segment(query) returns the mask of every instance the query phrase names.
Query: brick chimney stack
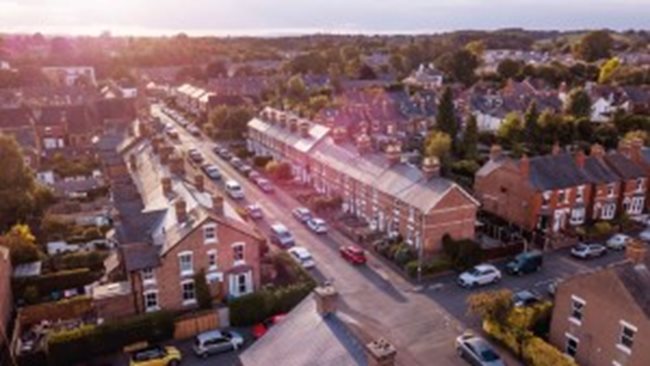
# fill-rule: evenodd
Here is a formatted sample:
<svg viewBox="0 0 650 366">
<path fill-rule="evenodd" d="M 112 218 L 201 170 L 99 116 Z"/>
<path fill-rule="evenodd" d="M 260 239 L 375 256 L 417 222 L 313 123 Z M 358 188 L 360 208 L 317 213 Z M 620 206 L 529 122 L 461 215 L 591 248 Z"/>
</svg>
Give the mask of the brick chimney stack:
<svg viewBox="0 0 650 366">
<path fill-rule="evenodd" d="M 555 142 L 552 148 L 552 155 L 558 155 L 562 152 L 562 148 L 560 147 L 559 143 Z"/>
<path fill-rule="evenodd" d="M 575 157 L 575 161 L 577 166 L 581 169 L 583 169 L 585 165 L 585 161 L 586 157 L 583 151 L 581 149 L 576 153 Z"/>
<path fill-rule="evenodd" d="M 630 159 L 637 163 L 640 163 L 642 159 L 642 150 L 644 146 L 644 142 L 643 139 L 637 137 L 633 139 L 630 143 L 631 149 L 631 155 Z"/>
<path fill-rule="evenodd" d="M 180 224 L 185 222 L 188 218 L 187 206 L 185 200 L 181 199 L 178 199 L 174 204 L 177 221 Z"/>
<path fill-rule="evenodd" d="M 369 136 L 364 132 L 364 133 L 358 136 L 356 140 L 357 144 L 357 148 L 360 154 L 362 154 L 369 153 L 371 149 L 371 140 Z"/>
<path fill-rule="evenodd" d="M 295 133 L 298 129 L 298 118 L 294 117 L 291 117 L 289 120 L 289 128 L 290 132 Z"/>
<path fill-rule="evenodd" d="M 397 144 L 390 144 L 386 146 L 385 154 L 388 161 L 391 166 L 395 165 L 399 163 L 401 159 L 401 147 Z"/>
<path fill-rule="evenodd" d="M 309 122 L 305 121 L 301 121 L 298 126 L 299 126 L 299 131 L 302 138 L 309 138 L 310 136 L 310 126 Z"/>
<path fill-rule="evenodd" d="M 202 173 L 198 173 L 200 174 L 195 175 L 194 184 L 196 188 L 199 192 L 204 192 L 205 190 L 205 181 L 204 177 Z"/>
<path fill-rule="evenodd" d="M 625 256 L 628 260 L 634 264 L 640 264 L 644 262 L 646 257 L 647 251 L 646 244 L 641 241 L 637 239 L 629 239 L 625 249 Z"/>
<path fill-rule="evenodd" d="M 368 366 L 392 366 L 396 364 L 396 357 L 397 351 L 395 347 L 389 342 L 385 338 L 380 338 L 367 344 L 366 345 L 366 352 L 368 356 Z"/>
<path fill-rule="evenodd" d="M 491 146 L 490 151 L 490 159 L 491 161 L 495 161 L 502 157 L 502 148 L 500 145 L 496 144 L 495 144 Z"/>
<path fill-rule="evenodd" d="M 176 155 L 169 157 L 169 164 L 171 173 L 177 175 L 182 176 L 186 173 L 185 172 L 184 162 L 182 157 L 177 155 Z"/>
<path fill-rule="evenodd" d="M 426 180 L 429 180 L 435 177 L 440 177 L 440 159 L 434 156 L 430 156 L 424 158 L 422 166 L 422 170 L 424 174 Z"/>
<path fill-rule="evenodd" d="M 346 136 L 346 132 L 345 128 L 341 127 L 335 127 L 332 131 L 332 138 L 334 142 L 339 143 L 345 141 Z"/>
<path fill-rule="evenodd" d="M 601 159 L 604 157 L 605 153 L 604 147 L 602 145 L 598 144 L 593 144 L 591 147 L 590 151 L 590 155 L 597 158 Z"/>
<path fill-rule="evenodd" d="M 172 146 L 165 144 L 161 144 L 158 149 L 160 158 L 160 163 L 164 165 L 166 165 L 169 163 L 169 159 L 173 152 L 174 152 L 174 148 Z"/>
<path fill-rule="evenodd" d="M 221 195 L 214 195 L 213 197 L 212 195 L 212 200 L 213 210 L 217 215 L 222 216 L 224 215 L 224 197 Z"/>
<path fill-rule="evenodd" d="M 164 195 L 167 196 L 171 195 L 173 191 L 172 186 L 172 181 L 170 177 L 163 177 L 161 180 L 161 184 L 163 192 Z"/>
<path fill-rule="evenodd" d="M 316 287 L 314 290 L 314 296 L 316 303 L 317 311 L 321 316 L 325 317 L 331 314 L 336 313 L 338 304 L 338 293 L 332 284 L 327 284 L 322 286 Z"/>
<path fill-rule="evenodd" d="M 632 159 L 632 144 L 628 141 L 624 139 L 620 139 L 618 145 L 618 149 L 619 153 L 620 153 L 629 159 Z"/>
<path fill-rule="evenodd" d="M 137 170 L 137 158 L 135 154 L 131 154 L 130 156 L 129 154 L 129 164 L 131 169 L 133 170 Z"/>
</svg>

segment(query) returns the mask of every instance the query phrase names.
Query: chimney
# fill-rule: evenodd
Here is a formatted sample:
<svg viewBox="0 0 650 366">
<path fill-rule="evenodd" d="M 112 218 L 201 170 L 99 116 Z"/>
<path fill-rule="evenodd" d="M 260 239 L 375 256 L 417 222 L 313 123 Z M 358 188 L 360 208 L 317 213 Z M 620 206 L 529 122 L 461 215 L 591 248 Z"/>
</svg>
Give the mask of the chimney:
<svg viewBox="0 0 650 366">
<path fill-rule="evenodd" d="M 182 199 L 178 199 L 174 204 L 176 214 L 177 222 L 180 224 L 186 221 L 187 221 L 188 215 L 187 211 L 186 202 Z"/>
<path fill-rule="evenodd" d="M 156 154 L 160 153 L 159 152 L 159 148 L 162 143 L 163 140 L 162 139 L 160 136 L 156 136 L 152 139 L 151 143 L 153 152 Z"/>
<path fill-rule="evenodd" d="M 183 158 L 177 155 L 173 156 L 170 156 L 169 161 L 170 172 L 173 174 L 179 175 L 180 176 L 184 175 L 185 171 L 184 163 Z"/>
<path fill-rule="evenodd" d="M 294 117 L 291 117 L 289 120 L 289 128 L 290 132 L 295 133 L 298 129 L 298 118 Z"/>
<path fill-rule="evenodd" d="M 299 124 L 299 128 L 300 134 L 302 138 L 310 138 L 310 126 L 309 122 L 305 121 L 301 121 Z"/>
<path fill-rule="evenodd" d="M 205 190 L 205 182 L 204 177 L 202 173 L 198 173 L 200 174 L 195 175 L 195 179 L 194 181 L 196 189 L 200 192 L 204 192 Z"/>
<path fill-rule="evenodd" d="M 496 144 L 495 144 L 491 146 L 490 151 L 490 159 L 491 161 L 495 161 L 502 157 L 502 148 L 500 145 Z"/>
<path fill-rule="evenodd" d="M 647 249 L 645 243 L 637 239 L 629 239 L 625 249 L 625 258 L 634 264 L 640 264 L 644 263 L 646 257 Z"/>
<path fill-rule="evenodd" d="M 368 366 L 392 366 L 396 364 L 396 348 L 384 338 L 380 338 L 367 344 L 365 348 L 368 356 Z"/>
<path fill-rule="evenodd" d="M 528 156 L 524 154 L 521 158 L 519 162 L 519 167 L 520 173 L 522 177 L 527 178 L 529 177 L 530 167 L 530 162 Z"/>
<path fill-rule="evenodd" d="M 325 285 L 319 286 L 314 289 L 314 296 L 316 303 L 317 311 L 321 316 L 325 317 L 331 314 L 336 313 L 337 309 L 338 297 L 338 293 L 332 284 L 326 284 Z"/>
<path fill-rule="evenodd" d="M 170 177 L 163 177 L 161 180 L 161 184 L 163 192 L 164 195 L 167 196 L 171 195 L 173 190 L 172 189 L 172 181 Z"/>
<path fill-rule="evenodd" d="M 552 155 L 558 155 L 560 154 L 562 150 L 558 142 L 555 142 L 552 148 Z"/>
<path fill-rule="evenodd" d="M 169 163 L 169 159 L 175 149 L 171 146 L 166 144 L 161 144 L 158 149 L 160 158 L 160 163 L 164 165 L 166 165 Z"/>
<path fill-rule="evenodd" d="M 401 147 L 397 144 L 390 144 L 386 146 L 385 154 L 388 161 L 391 166 L 395 165 L 399 163 L 401 159 Z"/>
<path fill-rule="evenodd" d="M 435 177 L 440 177 L 440 162 L 438 158 L 434 156 L 429 156 L 424 158 L 422 166 L 422 171 L 427 181 Z"/>
<path fill-rule="evenodd" d="M 632 157 L 632 146 L 630 142 L 624 139 L 620 139 L 618 145 L 618 149 L 619 153 L 620 153 L 629 159 L 633 158 Z"/>
<path fill-rule="evenodd" d="M 387 125 L 387 135 L 391 136 L 395 134 L 396 132 L 396 128 L 395 124 L 391 123 Z"/>
<path fill-rule="evenodd" d="M 286 112 L 280 112 L 279 114 L 278 121 L 280 125 L 280 127 L 285 128 L 287 127 L 287 117 Z"/>
<path fill-rule="evenodd" d="M 271 124 L 275 124 L 277 121 L 277 112 L 273 110 L 268 111 L 269 121 Z"/>
<path fill-rule="evenodd" d="M 590 155 L 599 159 L 604 157 L 605 153 L 605 151 L 602 145 L 598 144 L 593 144 L 591 147 L 590 151 Z"/>
<path fill-rule="evenodd" d="M 583 169 L 585 165 L 585 161 L 586 157 L 582 149 L 579 149 L 575 156 L 575 161 L 577 166 L 581 169 Z"/>
<path fill-rule="evenodd" d="M 641 154 L 644 146 L 644 142 L 643 139 L 636 137 L 630 142 L 631 148 L 631 155 L 630 159 L 637 163 L 640 163 L 642 158 Z"/>
<path fill-rule="evenodd" d="M 345 128 L 341 127 L 337 127 L 332 130 L 332 136 L 333 140 L 337 143 L 340 143 L 344 141 L 346 136 L 346 132 Z"/>
<path fill-rule="evenodd" d="M 362 154 L 370 152 L 371 148 L 371 141 L 369 136 L 365 133 L 363 133 L 357 137 L 357 148 L 360 154 Z"/>
<path fill-rule="evenodd" d="M 221 195 L 213 195 L 212 198 L 213 211 L 218 215 L 223 216 L 224 214 L 224 197 Z"/>
<path fill-rule="evenodd" d="M 131 169 L 133 170 L 137 170 L 137 158 L 135 154 L 131 154 L 129 157 L 129 164 Z"/>
</svg>

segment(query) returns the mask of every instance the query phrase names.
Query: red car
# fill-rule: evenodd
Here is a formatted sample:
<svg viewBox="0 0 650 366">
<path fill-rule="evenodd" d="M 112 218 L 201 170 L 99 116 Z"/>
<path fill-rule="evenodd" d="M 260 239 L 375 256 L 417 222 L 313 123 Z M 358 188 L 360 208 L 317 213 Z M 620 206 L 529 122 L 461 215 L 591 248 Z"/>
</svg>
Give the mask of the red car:
<svg viewBox="0 0 650 366">
<path fill-rule="evenodd" d="M 286 317 L 286 314 L 278 314 L 273 316 L 272 316 L 262 322 L 257 324 L 253 326 L 251 331 L 254 339 L 258 339 L 264 335 L 271 327 L 279 322 Z"/>
<path fill-rule="evenodd" d="M 340 253 L 342 257 L 353 264 L 365 264 L 367 259 L 366 258 L 364 250 L 356 246 L 346 246 L 340 248 Z"/>
</svg>

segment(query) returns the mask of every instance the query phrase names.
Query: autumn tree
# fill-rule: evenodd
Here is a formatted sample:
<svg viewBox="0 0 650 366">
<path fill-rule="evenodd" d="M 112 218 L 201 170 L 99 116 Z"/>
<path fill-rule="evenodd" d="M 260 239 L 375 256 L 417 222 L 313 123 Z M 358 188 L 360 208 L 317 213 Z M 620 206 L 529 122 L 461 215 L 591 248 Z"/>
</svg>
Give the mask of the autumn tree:
<svg viewBox="0 0 650 366">
<path fill-rule="evenodd" d="M 599 71 L 598 82 L 602 84 L 607 83 L 610 81 L 615 73 L 619 68 L 621 64 L 620 60 L 615 57 L 610 59 L 601 66 Z"/>
<path fill-rule="evenodd" d="M 514 78 L 519 75 L 523 71 L 524 63 L 520 61 L 509 59 L 505 59 L 499 63 L 497 67 L 497 72 L 501 78 L 505 80 L 509 79 Z"/>
<path fill-rule="evenodd" d="M 443 132 L 439 131 L 431 131 L 427 137 L 425 141 L 425 155 L 438 157 L 440 161 L 444 161 L 451 149 L 452 145 L 451 139 L 449 135 Z"/>
<path fill-rule="evenodd" d="M 467 298 L 468 312 L 471 314 L 477 315 L 484 320 L 492 320 L 497 322 L 500 324 L 505 324 L 510 311 L 513 307 L 513 303 L 512 299 L 513 295 L 511 291 L 507 289 L 501 289 L 503 290 L 488 291 L 476 293 L 471 295 Z"/>
<path fill-rule="evenodd" d="M 610 57 L 610 52 L 613 45 L 613 39 L 609 33 L 610 32 L 604 31 L 594 31 L 589 33 L 582 37 L 580 41 L 576 43 L 573 49 L 575 55 L 579 58 L 588 62 L 593 62 L 601 59 Z"/>
<path fill-rule="evenodd" d="M 522 141 L 523 134 L 524 130 L 524 126 L 520 116 L 515 112 L 511 112 L 506 116 L 504 120 L 499 127 L 497 133 L 497 137 L 500 139 L 501 143 L 507 146 L 512 146 L 516 145 Z"/>
<path fill-rule="evenodd" d="M 36 240 L 29 227 L 29 226 L 22 224 L 16 224 L 5 234 L 0 237 L 0 245 L 8 248 L 10 252 L 11 260 L 13 266 L 31 262 L 38 260 L 41 256 L 41 252 L 36 244 Z"/>
<path fill-rule="evenodd" d="M 463 83 L 466 85 L 471 85 L 475 79 L 475 70 L 479 64 L 479 59 L 471 51 L 464 49 L 442 55 L 436 62 L 437 67 L 455 80 Z"/>
</svg>

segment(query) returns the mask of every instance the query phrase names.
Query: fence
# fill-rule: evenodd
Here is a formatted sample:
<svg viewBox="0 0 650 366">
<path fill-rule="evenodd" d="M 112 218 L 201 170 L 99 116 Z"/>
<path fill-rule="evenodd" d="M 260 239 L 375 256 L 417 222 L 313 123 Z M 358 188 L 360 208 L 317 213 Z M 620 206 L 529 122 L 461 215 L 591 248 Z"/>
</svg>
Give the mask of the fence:
<svg viewBox="0 0 650 366">
<path fill-rule="evenodd" d="M 219 317 L 216 309 L 203 312 L 189 314 L 180 318 L 175 321 L 174 339 L 184 339 L 189 338 L 199 333 L 218 328 L 219 326 Z"/>
</svg>

